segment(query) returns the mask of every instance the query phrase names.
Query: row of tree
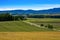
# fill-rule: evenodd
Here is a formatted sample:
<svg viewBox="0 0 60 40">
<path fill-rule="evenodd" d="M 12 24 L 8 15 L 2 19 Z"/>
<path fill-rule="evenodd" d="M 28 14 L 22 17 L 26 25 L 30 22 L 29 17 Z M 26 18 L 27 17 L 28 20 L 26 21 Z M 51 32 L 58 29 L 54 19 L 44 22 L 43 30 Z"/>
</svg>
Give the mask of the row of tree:
<svg viewBox="0 0 60 40">
<path fill-rule="evenodd" d="M 20 15 L 16 14 L 18 15 L 13 15 L 9 13 L 1 13 L 0 16 L 0 21 L 8 21 L 19 20 L 26 20 L 28 18 L 26 17 L 31 18 L 60 18 L 60 15 L 24 15 L 26 14 L 22 15 Z"/>
<path fill-rule="evenodd" d="M 60 15 L 26 15 L 30 18 L 60 18 Z"/>
<path fill-rule="evenodd" d="M 26 20 L 26 17 L 24 16 L 16 15 L 12 15 L 8 13 L 3 13 L 1 14 L 0 15 L 0 21 L 11 21 L 15 20 L 13 21 L 20 20 Z"/>
</svg>

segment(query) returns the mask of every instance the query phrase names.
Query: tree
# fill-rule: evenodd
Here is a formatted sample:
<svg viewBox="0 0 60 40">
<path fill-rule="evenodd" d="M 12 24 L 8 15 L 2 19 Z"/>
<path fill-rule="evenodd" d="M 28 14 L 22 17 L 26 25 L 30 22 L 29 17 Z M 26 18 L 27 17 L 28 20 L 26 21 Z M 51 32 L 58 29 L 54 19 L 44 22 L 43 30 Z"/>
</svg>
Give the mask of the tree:
<svg viewBox="0 0 60 40">
<path fill-rule="evenodd" d="M 23 15 L 19 17 L 21 18 L 19 19 L 23 20 L 27 20 L 27 16 L 25 15 Z"/>
<path fill-rule="evenodd" d="M 26 20 L 27 18 L 27 16 L 25 15 L 12 15 L 9 13 L 3 13 L 1 14 L 0 15 L 0 21 L 11 21 L 15 20 L 13 21 L 20 20 Z"/>
<path fill-rule="evenodd" d="M 3 13 L 1 14 L 0 15 L 0 21 L 9 21 L 13 20 L 13 16 L 8 13 Z"/>
<path fill-rule="evenodd" d="M 49 30 L 50 28 L 52 30 L 53 29 L 53 25 L 48 24 L 47 28 L 48 27 Z"/>
</svg>

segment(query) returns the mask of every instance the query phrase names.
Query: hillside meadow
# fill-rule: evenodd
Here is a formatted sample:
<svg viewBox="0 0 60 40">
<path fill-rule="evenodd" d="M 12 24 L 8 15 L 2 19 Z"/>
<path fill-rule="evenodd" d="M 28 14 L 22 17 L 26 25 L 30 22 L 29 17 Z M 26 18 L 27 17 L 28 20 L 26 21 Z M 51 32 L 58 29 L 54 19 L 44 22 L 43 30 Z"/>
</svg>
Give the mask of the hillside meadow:
<svg viewBox="0 0 60 40">
<path fill-rule="evenodd" d="M 49 31 L 46 29 L 42 29 L 38 27 L 25 23 L 22 21 L 6 21 L 4 22 L 0 22 L 0 32 L 32 32 L 36 31 L 34 32 L 41 31 Z"/>
<path fill-rule="evenodd" d="M 46 26 L 50 24 L 51 25 L 55 28 L 53 29 L 60 30 L 60 19 L 58 18 L 28 18 L 27 22 L 29 22 L 39 25 L 43 24 L 43 26 Z"/>
</svg>

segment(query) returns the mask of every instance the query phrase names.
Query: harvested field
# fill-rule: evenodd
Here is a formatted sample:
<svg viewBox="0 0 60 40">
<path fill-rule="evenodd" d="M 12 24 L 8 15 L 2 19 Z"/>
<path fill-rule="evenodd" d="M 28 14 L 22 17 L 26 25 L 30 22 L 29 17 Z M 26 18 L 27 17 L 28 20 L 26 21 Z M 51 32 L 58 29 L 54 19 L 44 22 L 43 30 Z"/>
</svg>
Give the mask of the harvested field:
<svg viewBox="0 0 60 40">
<path fill-rule="evenodd" d="M 0 32 L 0 40 L 60 40 L 60 32 Z"/>
</svg>

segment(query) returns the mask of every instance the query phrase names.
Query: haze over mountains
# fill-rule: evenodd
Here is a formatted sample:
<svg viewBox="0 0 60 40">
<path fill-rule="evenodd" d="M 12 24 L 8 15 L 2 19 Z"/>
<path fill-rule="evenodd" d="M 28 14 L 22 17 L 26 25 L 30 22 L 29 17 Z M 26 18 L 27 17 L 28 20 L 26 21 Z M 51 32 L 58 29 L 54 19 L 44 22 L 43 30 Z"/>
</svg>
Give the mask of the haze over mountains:
<svg viewBox="0 0 60 40">
<path fill-rule="evenodd" d="M 41 10 L 10 10 L 4 11 L 0 11 L 0 13 L 8 13 L 6 12 L 13 14 L 60 14 L 60 8 L 53 8 L 53 9 Z"/>
</svg>

